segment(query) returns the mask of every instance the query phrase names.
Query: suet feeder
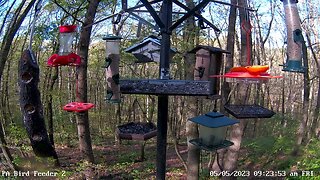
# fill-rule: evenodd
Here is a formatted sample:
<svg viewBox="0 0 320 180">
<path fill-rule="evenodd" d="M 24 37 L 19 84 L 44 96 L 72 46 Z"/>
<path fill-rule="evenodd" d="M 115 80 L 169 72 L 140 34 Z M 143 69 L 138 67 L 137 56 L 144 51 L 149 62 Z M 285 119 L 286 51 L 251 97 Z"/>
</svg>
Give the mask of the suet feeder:
<svg viewBox="0 0 320 180">
<path fill-rule="evenodd" d="M 220 72 L 222 61 L 223 56 L 222 55 L 223 53 L 228 54 L 230 54 L 230 52 L 219 48 L 208 46 L 198 45 L 188 53 L 195 53 L 196 57 L 196 61 L 194 71 L 194 80 L 208 80 L 212 82 L 213 88 L 213 94 L 218 94 L 219 86 L 219 82 L 217 78 L 209 78 L 209 74 L 214 75 L 218 75 Z"/>
<path fill-rule="evenodd" d="M 209 151 L 213 151 L 233 145 L 233 143 L 227 140 L 226 141 L 226 136 L 227 126 L 229 126 L 240 122 L 237 120 L 232 119 L 218 112 L 209 112 L 209 113 L 189 119 L 193 122 L 200 125 L 199 126 L 199 137 L 200 138 L 191 140 L 190 143 L 191 143 L 197 146 L 201 149 L 203 149 Z"/>
<path fill-rule="evenodd" d="M 306 69 L 302 64 L 302 47 L 304 42 L 302 32 L 300 20 L 297 6 L 298 0 L 281 0 L 283 3 L 283 5 L 285 13 L 285 22 L 287 30 L 287 59 L 284 65 L 283 66 L 283 71 L 295 72 L 304 73 Z"/>
<path fill-rule="evenodd" d="M 120 51 L 120 42 L 122 38 L 123 37 L 111 35 L 108 35 L 103 38 L 103 40 L 106 40 L 106 53 L 105 66 L 104 66 L 106 74 L 107 86 L 107 90 L 106 101 L 112 103 L 120 103 L 120 94 L 119 77 L 120 79 L 119 72 Z"/>
<path fill-rule="evenodd" d="M 47 65 L 50 66 L 61 66 L 65 65 L 72 66 L 76 66 L 80 65 L 81 61 L 81 60 L 80 56 L 74 53 L 72 49 L 72 46 L 76 31 L 77 26 L 73 25 L 67 25 L 63 26 L 60 26 L 59 29 L 60 34 L 59 43 L 60 41 L 59 53 L 57 54 L 53 54 L 48 60 Z"/>
<path fill-rule="evenodd" d="M 140 42 L 131 46 L 126 49 L 125 48 L 125 52 L 132 53 L 138 60 L 134 62 L 139 63 L 156 62 L 160 62 L 160 51 L 161 41 L 155 36 L 152 35 L 145 38 Z M 174 56 L 177 51 L 175 49 L 171 48 L 170 49 L 170 60 Z"/>
</svg>

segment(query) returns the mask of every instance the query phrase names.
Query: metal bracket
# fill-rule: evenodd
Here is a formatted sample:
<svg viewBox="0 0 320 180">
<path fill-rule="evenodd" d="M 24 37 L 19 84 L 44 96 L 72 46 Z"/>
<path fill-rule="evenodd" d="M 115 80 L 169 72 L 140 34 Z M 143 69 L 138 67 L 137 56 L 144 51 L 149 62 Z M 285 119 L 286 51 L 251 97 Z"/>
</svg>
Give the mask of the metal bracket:
<svg viewBox="0 0 320 180">
<path fill-rule="evenodd" d="M 162 29 L 166 27 L 165 26 L 164 23 L 163 23 L 158 15 L 155 10 L 147 0 L 140 0 L 144 5 L 147 10 L 148 10 L 150 14 L 153 18 L 158 26 Z"/>
<path fill-rule="evenodd" d="M 195 16 L 200 19 L 202 19 L 204 23 L 206 23 L 209 27 L 213 28 L 216 32 L 220 32 L 221 30 L 218 28 L 216 26 L 206 19 L 201 15 L 199 13 L 195 12 L 194 16 Z M 182 3 L 177 0 L 173 0 L 174 3 L 182 8 L 187 11 L 191 11 L 191 9 Z"/>
<path fill-rule="evenodd" d="M 198 11 L 206 6 L 210 1 L 211 0 L 204 0 L 201 2 L 195 7 L 189 11 L 183 16 L 174 23 L 169 29 L 169 31 L 171 31 L 175 29 L 177 27 L 184 21 L 191 16 L 196 14 L 196 11 Z"/>
</svg>

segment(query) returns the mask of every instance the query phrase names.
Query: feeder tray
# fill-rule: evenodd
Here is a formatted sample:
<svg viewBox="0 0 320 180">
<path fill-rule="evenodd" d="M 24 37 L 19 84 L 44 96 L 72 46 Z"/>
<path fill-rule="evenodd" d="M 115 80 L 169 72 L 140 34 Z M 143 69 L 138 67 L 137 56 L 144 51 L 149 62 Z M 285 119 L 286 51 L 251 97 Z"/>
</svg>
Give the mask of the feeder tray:
<svg viewBox="0 0 320 180">
<path fill-rule="evenodd" d="M 234 143 L 230 141 L 226 140 L 225 140 L 220 144 L 212 146 L 207 146 L 206 144 L 202 143 L 202 140 L 200 139 L 192 139 L 194 140 L 190 140 L 189 142 L 194 145 L 203 150 L 210 151 L 215 151 L 221 149 L 226 148 L 230 146 L 234 145 Z"/>
<path fill-rule="evenodd" d="M 229 72 L 223 75 L 212 75 L 208 77 L 215 78 L 227 78 L 231 83 L 233 79 L 236 82 L 240 81 L 241 82 L 253 82 L 251 83 L 258 82 L 256 83 L 263 82 L 261 83 L 266 82 L 270 79 L 275 78 L 282 78 L 282 76 L 273 76 L 267 73 L 253 74 L 254 73 L 244 72 Z"/>
<path fill-rule="evenodd" d="M 136 140 L 145 141 L 157 135 L 157 130 L 156 126 L 152 123 L 133 122 L 131 122 L 126 124 L 118 126 L 116 129 L 116 133 L 120 139 L 131 140 Z"/>
<path fill-rule="evenodd" d="M 238 119 L 255 118 L 271 118 L 275 113 L 272 111 L 261 106 L 257 105 L 225 105 L 224 107 L 226 111 L 236 118 Z"/>
<path fill-rule="evenodd" d="M 73 102 L 72 102 L 68 104 L 63 107 L 63 110 L 70 112 L 78 112 L 78 113 L 87 111 L 93 107 L 94 107 L 94 104 L 90 103 Z"/>
<path fill-rule="evenodd" d="M 269 79 L 276 78 L 282 78 L 282 76 L 273 76 L 269 74 L 266 72 L 269 68 L 269 66 L 265 65 L 256 65 L 252 66 L 246 66 L 234 67 L 230 69 L 230 71 L 223 75 L 213 75 L 209 77 L 216 78 L 221 78 L 219 77 L 226 78 L 227 80 L 227 82 L 239 82 L 258 83 L 263 83 L 268 82 Z"/>
<path fill-rule="evenodd" d="M 79 66 L 81 62 L 81 60 L 80 56 L 74 53 L 71 53 L 67 55 L 63 55 L 53 54 L 49 59 L 48 58 L 47 65 L 51 67 L 62 66 Z"/>
<path fill-rule="evenodd" d="M 138 94 L 161 95 L 165 95 L 196 96 L 208 96 L 213 95 L 213 91 L 212 82 L 208 81 L 178 80 L 165 80 L 149 79 L 144 80 L 120 80 L 120 89 L 121 93 L 126 94 Z"/>
</svg>

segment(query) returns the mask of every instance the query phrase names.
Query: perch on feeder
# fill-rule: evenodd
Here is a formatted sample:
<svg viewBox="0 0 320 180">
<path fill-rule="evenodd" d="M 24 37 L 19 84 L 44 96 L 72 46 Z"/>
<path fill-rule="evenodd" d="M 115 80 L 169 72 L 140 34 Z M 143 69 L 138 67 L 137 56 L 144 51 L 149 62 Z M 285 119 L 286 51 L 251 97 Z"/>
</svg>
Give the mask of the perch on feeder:
<svg viewBox="0 0 320 180">
<path fill-rule="evenodd" d="M 139 43 L 129 47 L 126 50 L 125 48 L 125 52 L 132 53 L 138 60 L 134 62 L 139 63 L 156 62 L 160 62 L 160 49 L 161 43 L 159 39 L 155 36 L 152 35 L 145 38 Z M 171 48 L 170 51 L 170 60 L 174 56 L 177 51 L 175 49 Z"/>
<path fill-rule="evenodd" d="M 283 3 L 283 5 L 285 13 L 285 20 L 287 31 L 287 60 L 285 64 L 283 66 L 283 71 L 295 72 L 304 73 L 306 69 L 302 64 L 302 47 L 304 42 L 302 33 L 300 20 L 297 6 L 298 0 L 281 0 Z"/>
<path fill-rule="evenodd" d="M 80 65 L 81 61 L 81 60 L 80 56 L 72 52 L 72 45 L 76 31 L 77 26 L 73 25 L 65 25 L 59 27 L 60 37 L 60 42 L 59 53 L 57 54 L 53 54 L 48 60 L 47 65 L 50 66 L 64 66 L 62 65 L 76 66 Z"/>
<path fill-rule="evenodd" d="M 118 36 L 110 35 L 108 35 L 103 38 L 103 40 L 106 40 L 106 55 L 105 64 L 104 68 L 106 68 L 107 91 L 106 100 L 111 103 L 120 103 L 120 94 L 119 77 L 120 79 L 119 72 L 120 51 L 120 42 L 122 38 Z"/>
<path fill-rule="evenodd" d="M 190 140 L 190 142 L 201 149 L 208 151 L 213 151 L 233 145 L 233 143 L 225 139 L 226 138 L 226 134 L 227 126 L 234 125 L 232 124 L 240 123 L 238 122 L 240 121 L 229 118 L 218 112 L 209 112 L 209 113 L 189 119 L 191 121 L 200 125 L 199 128 L 199 138 L 197 139 Z"/>
</svg>

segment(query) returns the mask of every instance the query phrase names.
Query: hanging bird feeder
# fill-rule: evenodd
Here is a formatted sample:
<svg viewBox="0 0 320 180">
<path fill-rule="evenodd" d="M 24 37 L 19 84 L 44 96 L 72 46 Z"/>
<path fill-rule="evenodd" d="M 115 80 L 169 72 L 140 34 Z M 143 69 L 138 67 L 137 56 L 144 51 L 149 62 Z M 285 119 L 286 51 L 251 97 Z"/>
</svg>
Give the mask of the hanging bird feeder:
<svg viewBox="0 0 320 180">
<path fill-rule="evenodd" d="M 283 71 L 295 72 L 304 73 L 306 69 L 302 64 L 302 46 L 304 42 L 302 32 L 300 20 L 297 6 L 298 0 L 281 0 L 283 3 L 283 5 L 285 13 L 285 20 L 287 31 L 287 60 L 283 66 Z"/>
<path fill-rule="evenodd" d="M 84 112 L 92 108 L 93 106 L 94 108 L 94 104 L 90 103 L 73 102 L 72 102 L 70 103 L 69 103 L 63 107 L 63 110 L 70 112 L 77 112 L 79 113 Z"/>
<path fill-rule="evenodd" d="M 134 62 L 136 63 L 140 63 L 155 62 L 160 62 L 160 52 L 161 40 L 155 36 L 153 35 L 151 35 L 145 38 L 140 42 L 131 46 L 126 49 L 125 48 L 125 52 L 132 53 L 138 60 Z M 176 49 L 172 48 L 171 47 L 169 52 L 170 56 L 170 60 L 177 52 Z"/>
<path fill-rule="evenodd" d="M 112 103 L 120 103 L 120 92 L 119 77 L 120 79 L 119 72 L 120 51 L 120 40 L 123 38 L 119 36 L 109 35 L 105 36 L 102 40 L 106 40 L 106 56 L 104 68 L 106 69 L 107 90 L 106 101 Z"/>
<path fill-rule="evenodd" d="M 200 125 L 199 128 L 199 138 L 197 139 L 190 140 L 190 142 L 201 149 L 208 151 L 213 151 L 233 145 L 233 143 L 225 139 L 226 137 L 227 126 L 234 125 L 232 124 L 240 123 L 238 122 L 240 121 L 229 118 L 218 112 L 210 112 L 210 113 L 192 118 L 189 120 Z"/>
<path fill-rule="evenodd" d="M 267 73 L 267 71 L 269 68 L 269 66 L 265 65 L 256 65 L 252 66 L 245 66 L 235 67 L 231 68 L 229 72 L 228 72 L 223 75 L 212 75 L 209 77 L 217 78 L 221 77 L 226 79 L 227 82 L 238 82 L 257 83 L 264 83 L 268 82 L 269 79 L 280 78 L 282 78 L 282 76 L 272 76 L 271 74 Z"/>
<path fill-rule="evenodd" d="M 246 34 L 246 46 L 247 52 L 246 56 L 247 60 L 247 66 L 234 67 L 230 69 L 231 70 L 223 75 L 212 75 L 209 77 L 216 78 L 226 78 L 227 83 L 228 82 L 232 82 L 251 83 L 264 83 L 268 82 L 269 79 L 277 78 L 281 78 L 283 76 L 273 76 L 266 72 L 269 70 L 269 66 L 265 65 L 252 65 L 251 62 L 251 41 L 250 43 L 251 34 L 253 26 L 251 24 L 248 15 L 248 11 L 246 14 L 246 19 L 241 23 L 241 27 Z"/>
<path fill-rule="evenodd" d="M 59 53 L 57 54 L 53 54 L 48 60 L 47 65 L 52 67 L 53 66 L 66 66 L 64 65 L 72 66 L 76 66 L 80 65 L 81 61 L 81 60 L 80 56 L 74 53 L 72 49 L 72 45 L 76 31 L 77 26 L 73 25 L 65 25 L 59 27 L 60 36 L 59 43 L 60 41 Z"/>
</svg>

